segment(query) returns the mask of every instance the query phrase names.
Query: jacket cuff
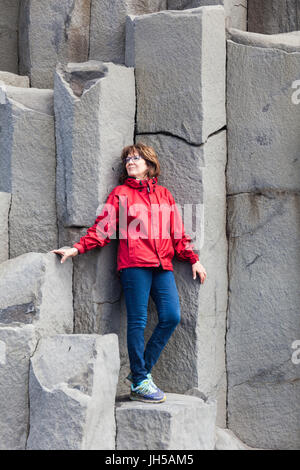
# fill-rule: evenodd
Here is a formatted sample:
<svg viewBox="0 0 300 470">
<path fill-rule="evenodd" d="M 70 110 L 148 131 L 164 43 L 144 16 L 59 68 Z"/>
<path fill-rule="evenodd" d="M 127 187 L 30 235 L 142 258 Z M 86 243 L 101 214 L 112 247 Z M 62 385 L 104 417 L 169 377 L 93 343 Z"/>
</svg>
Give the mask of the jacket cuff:
<svg viewBox="0 0 300 470">
<path fill-rule="evenodd" d="M 72 246 L 78 249 L 79 254 L 81 254 L 85 253 L 84 247 L 79 243 L 76 243 Z"/>
<path fill-rule="evenodd" d="M 190 258 L 189 259 L 190 264 L 195 264 L 198 260 L 199 262 L 199 258 L 198 255 L 194 253 L 194 255 Z"/>
</svg>

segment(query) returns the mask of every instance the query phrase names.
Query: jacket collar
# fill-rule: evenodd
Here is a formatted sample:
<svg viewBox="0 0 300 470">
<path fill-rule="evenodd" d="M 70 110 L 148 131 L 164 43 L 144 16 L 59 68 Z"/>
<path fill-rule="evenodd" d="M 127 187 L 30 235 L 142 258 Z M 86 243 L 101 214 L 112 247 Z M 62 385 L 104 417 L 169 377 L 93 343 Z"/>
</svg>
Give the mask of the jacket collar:
<svg viewBox="0 0 300 470">
<path fill-rule="evenodd" d="M 124 183 L 125 184 L 135 189 L 142 189 L 146 188 L 150 193 L 155 192 L 155 184 L 156 186 L 158 180 L 157 177 L 150 178 L 147 180 L 138 180 L 134 177 L 127 177 Z"/>
</svg>

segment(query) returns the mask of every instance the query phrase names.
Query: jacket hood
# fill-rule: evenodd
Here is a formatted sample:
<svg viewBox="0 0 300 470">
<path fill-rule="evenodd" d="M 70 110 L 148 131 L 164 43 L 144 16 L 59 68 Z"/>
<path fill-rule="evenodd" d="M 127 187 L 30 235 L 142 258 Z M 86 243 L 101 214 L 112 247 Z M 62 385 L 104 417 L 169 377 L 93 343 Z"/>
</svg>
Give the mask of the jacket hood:
<svg viewBox="0 0 300 470">
<path fill-rule="evenodd" d="M 155 192 L 155 186 L 157 183 L 158 179 L 157 177 L 153 177 L 148 179 L 143 180 L 139 180 L 134 177 L 127 177 L 124 183 L 126 185 L 136 189 L 148 188 L 148 192 Z"/>
</svg>

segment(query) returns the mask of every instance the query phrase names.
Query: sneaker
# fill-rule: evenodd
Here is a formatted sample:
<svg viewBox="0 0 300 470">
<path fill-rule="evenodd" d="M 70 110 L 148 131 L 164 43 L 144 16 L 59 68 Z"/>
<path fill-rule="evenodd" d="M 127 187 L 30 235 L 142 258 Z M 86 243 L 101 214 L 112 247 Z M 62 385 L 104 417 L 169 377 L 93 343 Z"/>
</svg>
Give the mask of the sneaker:
<svg viewBox="0 0 300 470">
<path fill-rule="evenodd" d="M 131 386 L 131 390 L 130 399 L 150 403 L 161 403 L 166 400 L 166 396 L 163 391 L 158 388 L 153 382 L 153 380 L 145 379 L 136 386 L 135 387 L 133 383 Z"/>
</svg>

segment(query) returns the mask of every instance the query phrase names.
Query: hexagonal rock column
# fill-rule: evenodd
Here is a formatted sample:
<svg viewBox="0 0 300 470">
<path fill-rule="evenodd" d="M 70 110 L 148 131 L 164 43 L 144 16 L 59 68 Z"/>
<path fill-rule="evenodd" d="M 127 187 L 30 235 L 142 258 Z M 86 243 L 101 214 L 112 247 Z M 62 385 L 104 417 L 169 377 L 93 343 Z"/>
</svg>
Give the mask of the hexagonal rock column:
<svg viewBox="0 0 300 470">
<path fill-rule="evenodd" d="M 31 79 L 31 86 L 39 88 L 53 88 L 54 76 L 56 66 L 58 62 L 66 63 L 70 61 L 81 62 L 88 59 L 89 40 L 90 6 L 91 0 L 38 0 L 22 0 L 20 7 L 19 41 L 20 61 L 20 70 L 21 74 L 29 75 Z"/>
<path fill-rule="evenodd" d="M 293 88 L 293 84 L 300 79 L 300 32 L 269 36 L 258 34 L 241 32 L 237 30 L 231 30 L 231 38 L 228 42 L 228 76 L 227 80 L 228 94 L 227 106 L 229 135 L 228 142 L 228 155 L 227 182 L 229 194 L 270 188 L 276 190 L 299 190 L 300 161 L 299 154 L 300 139 L 299 135 L 300 107 L 293 98 L 299 86 Z M 242 64 L 237 69 L 236 63 Z"/>
<path fill-rule="evenodd" d="M 55 106 L 58 166 L 57 171 L 57 198 L 59 221 L 66 226 L 84 226 L 88 227 L 94 223 L 97 213 L 97 209 L 100 203 L 104 203 L 108 194 L 118 182 L 119 169 L 120 165 L 120 154 L 123 147 L 133 142 L 135 107 L 135 94 L 134 73 L 133 69 L 109 63 L 104 64 L 95 60 L 80 64 L 69 64 L 64 68 L 58 68 L 55 79 L 55 93 L 54 98 Z"/>
<path fill-rule="evenodd" d="M 284 33 L 299 30 L 300 24 L 299 18 L 300 10 L 300 0 L 287 0 L 283 2 L 282 0 L 248 0 L 248 30 L 252 32 L 271 34 Z"/>
<path fill-rule="evenodd" d="M 94 223 L 99 205 L 104 203 L 110 191 L 117 185 L 120 171 L 120 156 L 122 148 L 133 143 L 135 107 L 135 92 L 134 69 L 119 65 L 90 61 L 85 64 L 70 64 L 64 70 L 58 69 L 55 82 L 55 105 L 58 158 L 57 175 L 57 204 L 59 213 L 60 245 L 71 245 L 86 233 L 86 229 Z M 116 257 L 117 241 L 113 240 L 104 250 L 96 249 L 89 253 L 74 259 L 74 297 L 75 329 L 77 333 L 104 333 L 124 331 L 124 316 L 120 315 L 121 285 L 116 276 Z"/>
<path fill-rule="evenodd" d="M 228 164 L 227 168 L 228 182 L 229 288 L 227 346 L 228 398 L 228 427 L 249 446 L 269 449 L 299 449 L 299 403 L 300 389 L 298 367 L 292 361 L 292 343 L 300 337 L 299 310 L 300 259 L 299 252 L 300 185 L 299 140 L 300 107 L 293 97 L 295 90 L 292 85 L 300 77 L 300 33 L 267 36 L 251 33 L 234 32 L 228 44 Z"/>
<path fill-rule="evenodd" d="M 153 13 L 167 8 L 167 0 L 92 0 L 91 9 L 90 42 L 90 47 L 89 58 L 94 59 L 122 64 L 125 62 L 125 31 L 126 15 L 136 15 Z"/>
<path fill-rule="evenodd" d="M 29 422 L 28 388 L 29 380 L 29 367 L 30 359 L 36 347 L 38 339 L 34 325 L 23 325 L 19 323 L 13 323 L 7 326 L 0 324 L 0 450 L 23 450 L 25 449 L 28 432 Z"/>
<path fill-rule="evenodd" d="M 27 449 L 44 450 L 84 450 L 115 449 L 115 442 L 116 426 L 114 413 L 115 395 L 119 369 L 118 339 L 116 335 L 58 335 L 50 338 L 45 338 L 40 341 L 38 347 L 31 360 L 30 377 L 30 431 L 27 443 Z"/>
<path fill-rule="evenodd" d="M 9 244 L 8 227 L 8 223 L 9 213 L 11 201 L 11 194 L 3 192 L 0 192 L 0 263 L 7 260 L 9 256 Z"/>
<path fill-rule="evenodd" d="M 158 182 L 168 188 L 172 193 L 178 206 L 183 209 L 183 219 L 186 230 L 193 238 L 195 249 L 199 249 L 199 257 L 207 272 L 207 278 L 203 286 L 197 281 L 193 281 L 191 268 L 189 264 L 174 261 L 175 277 L 181 303 L 181 321 L 153 370 L 154 378 L 165 391 L 182 393 L 193 387 L 199 387 L 204 394 L 218 399 L 218 424 L 225 427 L 226 419 L 226 398 L 225 347 L 227 298 L 227 261 L 225 168 L 226 160 L 226 132 L 222 131 L 210 137 L 204 145 L 192 146 L 177 138 L 163 135 L 149 135 L 137 136 L 157 151 L 162 167 L 162 176 Z M 150 305 L 150 321 L 146 333 L 147 340 L 157 321 L 156 308 L 151 300 Z M 194 217 L 197 215 L 197 223 L 189 224 L 191 211 Z"/>
<path fill-rule="evenodd" d="M 138 402 L 131 402 L 128 400 L 120 400 L 116 402 L 117 440 L 117 450 L 213 450 L 215 446 L 215 433 L 216 405 L 215 401 L 205 402 L 197 397 L 173 394 L 167 394 L 167 398 L 166 402 L 159 404 L 154 404 Z"/>
<path fill-rule="evenodd" d="M 214 5 L 223 5 L 225 10 L 226 26 L 231 27 L 247 30 L 247 0 L 241 0 L 237 3 L 236 0 L 168 0 L 168 9 L 171 10 L 175 9 L 178 10 L 195 8 L 203 6 Z"/>
<path fill-rule="evenodd" d="M 11 86 L 21 87 L 25 88 L 29 88 L 29 77 L 25 76 L 21 76 L 13 73 L 0 71 L 0 82 L 4 82 L 4 84 Z"/>
<path fill-rule="evenodd" d="M 72 333 L 73 329 L 72 284 L 72 262 L 61 265 L 57 256 L 53 254 L 28 253 L 0 264 L 0 324 L 10 324 L 14 322 L 25 324 L 33 324 L 40 335 L 48 335 L 58 333 Z"/>
<path fill-rule="evenodd" d="M 164 132 L 181 138 L 192 144 L 202 144 L 210 134 L 224 127 L 226 123 L 225 110 L 225 33 L 224 10 L 222 6 L 209 6 L 183 11 L 168 11 L 145 15 L 127 17 L 126 54 L 126 65 L 135 67 L 137 94 L 137 134 Z"/>
<path fill-rule="evenodd" d="M 39 337 L 61 333 L 73 333 L 72 282 L 72 264 L 69 260 L 65 265 L 61 265 L 56 256 L 52 254 L 29 253 L 0 264 L 0 449 L 25 449 L 29 425 L 28 383 L 30 358 L 36 347 Z"/>
<path fill-rule="evenodd" d="M 0 70 L 14 73 L 18 73 L 18 28 L 19 6 L 20 0 L 0 0 L 0 9 L 1 13 L 0 20 Z"/>
<path fill-rule="evenodd" d="M 36 251 L 48 251 L 57 245 L 57 229 L 55 195 L 55 169 L 56 165 L 53 108 L 53 91 L 27 88 L 20 88 L 0 85 L 0 125 L 1 129 L 0 138 L 0 191 L 7 192 L 12 194 L 11 208 L 9 213 L 10 257 L 15 257 L 25 252 Z"/>
</svg>

